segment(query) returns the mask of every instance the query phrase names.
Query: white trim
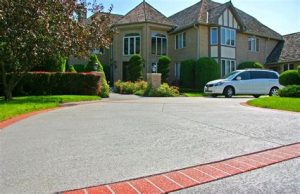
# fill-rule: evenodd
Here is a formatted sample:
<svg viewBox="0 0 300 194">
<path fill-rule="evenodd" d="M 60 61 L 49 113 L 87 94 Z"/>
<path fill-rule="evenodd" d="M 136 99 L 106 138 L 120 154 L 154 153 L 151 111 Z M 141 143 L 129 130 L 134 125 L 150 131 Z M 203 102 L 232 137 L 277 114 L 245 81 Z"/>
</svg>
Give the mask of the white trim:
<svg viewBox="0 0 300 194">
<path fill-rule="evenodd" d="M 123 56 L 130 56 L 136 54 L 141 54 L 141 42 L 142 42 L 140 34 L 139 36 L 126 36 L 126 34 L 123 38 Z M 124 50 L 125 43 L 125 39 L 129 40 L 128 41 L 128 46 L 127 44 L 128 50 L 128 54 L 125 54 L 125 48 Z M 133 47 L 134 46 L 133 50 L 133 54 L 131 54 L 130 41 L 131 43 L 130 39 L 133 38 L 133 45 L 134 43 Z M 136 42 L 137 38 L 141 39 L 139 41 L 139 53 L 135 52 L 137 51 Z"/>
</svg>

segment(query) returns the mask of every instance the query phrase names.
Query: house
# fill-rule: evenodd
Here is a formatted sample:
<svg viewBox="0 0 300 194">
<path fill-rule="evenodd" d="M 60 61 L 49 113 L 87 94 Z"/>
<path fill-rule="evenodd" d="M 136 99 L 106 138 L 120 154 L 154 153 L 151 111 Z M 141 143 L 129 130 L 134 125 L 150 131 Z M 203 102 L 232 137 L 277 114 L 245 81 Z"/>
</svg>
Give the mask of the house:
<svg viewBox="0 0 300 194">
<path fill-rule="evenodd" d="M 283 41 L 278 42 L 278 43 L 267 59 L 266 65 L 265 66 L 276 71 L 281 72 L 288 70 L 292 70 L 297 68 L 300 64 L 300 32 L 295 33 L 286 35 L 283 36 Z"/>
<path fill-rule="evenodd" d="M 144 1 L 137 6 L 124 16 L 111 14 L 115 19 L 112 27 L 116 32 L 113 38 L 113 42 L 110 49 L 104 51 L 100 58 L 103 64 L 110 64 L 113 76 L 113 80 L 127 80 L 128 76 L 128 62 L 132 54 L 140 54 L 143 58 L 145 62 L 144 71 L 144 78 L 149 73 L 153 72 L 160 56 L 167 55 L 173 60 L 170 67 L 170 83 L 180 79 L 180 65 L 182 61 L 190 59 L 197 59 L 200 57 L 213 57 L 220 65 L 221 73 L 220 77 L 235 70 L 238 64 L 245 61 L 257 61 L 261 63 L 266 63 L 269 56 L 279 44 L 283 42 L 283 37 L 279 34 L 261 23 L 253 17 L 235 7 L 231 1 L 223 4 L 208 0 L 202 0 L 197 3 L 169 17 L 167 17 L 146 2 Z"/>
</svg>

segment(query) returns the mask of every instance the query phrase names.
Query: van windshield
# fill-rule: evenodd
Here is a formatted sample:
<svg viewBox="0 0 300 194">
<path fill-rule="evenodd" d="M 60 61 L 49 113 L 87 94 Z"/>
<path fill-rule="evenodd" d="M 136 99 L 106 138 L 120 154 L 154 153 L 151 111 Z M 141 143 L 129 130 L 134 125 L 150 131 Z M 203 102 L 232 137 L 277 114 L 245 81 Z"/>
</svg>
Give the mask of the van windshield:
<svg viewBox="0 0 300 194">
<path fill-rule="evenodd" d="M 227 80 L 231 80 L 239 73 L 241 72 L 239 71 L 234 71 L 224 76 L 223 79 Z"/>
</svg>

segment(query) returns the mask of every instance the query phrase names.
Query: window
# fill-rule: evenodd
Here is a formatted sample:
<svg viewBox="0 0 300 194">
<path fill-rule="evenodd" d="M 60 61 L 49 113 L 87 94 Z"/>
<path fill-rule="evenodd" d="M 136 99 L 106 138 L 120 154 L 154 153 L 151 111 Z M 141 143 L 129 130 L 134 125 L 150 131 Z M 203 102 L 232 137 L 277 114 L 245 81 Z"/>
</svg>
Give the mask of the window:
<svg viewBox="0 0 300 194">
<path fill-rule="evenodd" d="M 211 27 L 210 35 L 210 39 L 211 45 L 217 45 L 218 43 L 218 28 L 214 27 L 212 29 Z"/>
<path fill-rule="evenodd" d="M 241 73 L 236 77 L 240 77 L 239 76 L 241 77 L 241 80 L 249 80 L 250 78 L 250 72 L 246 71 Z M 236 78 L 235 77 L 235 79 L 236 79 Z"/>
<path fill-rule="evenodd" d="M 222 77 L 236 70 L 236 62 L 235 60 L 223 59 L 221 60 L 222 72 Z"/>
<path fill-rule="evenodd" d="M 156 33 L 152 33 L 152 54 L 159 55 L 166 55 L 167 53 L 167 39 L 165 35 L 160 34 Z"/>
<path fill-rule="evenodd" d="M 255 37 L 248 37 L 248 50 L 254 52 L 258 52 L 259 50 L 259 39 Z"/>
<path fill-rule="evenodd" d="M 129 34 L 125 35 L 123 42 L 123 54 L 126 55 L 140 54 L 141 38 L 139 34 L 137 33 L 131 33 L 133 34 Z"/>
<path fill-rule="evenodd" d="M 236 44 L 236 31 L 235 29 L 223 28 L 222 26 L 221 31 L 221 44 L 227 46 L 235 46 Z"/>
<path fill-rule="evenodd" d="M 285 64 L 284 67 L 284 71 L 291 70 L 295 69 L 294 68 L 294 64 Z"/>
<path fill-rule="evenodd" d="M 175 63 L 175 78 L 176 80 L 180 80 L 180 73 L 181 69 L 179 68 L 181 68 L 181 64 L 179 63 Z"/>
<path fill-rule="evenodd" d="M 178 49 L 185 48 L 186 46 L 186 33 L 184 32 L 182 33 L 181 33 L 175 36 L 175 48 Z"/>
</svg>

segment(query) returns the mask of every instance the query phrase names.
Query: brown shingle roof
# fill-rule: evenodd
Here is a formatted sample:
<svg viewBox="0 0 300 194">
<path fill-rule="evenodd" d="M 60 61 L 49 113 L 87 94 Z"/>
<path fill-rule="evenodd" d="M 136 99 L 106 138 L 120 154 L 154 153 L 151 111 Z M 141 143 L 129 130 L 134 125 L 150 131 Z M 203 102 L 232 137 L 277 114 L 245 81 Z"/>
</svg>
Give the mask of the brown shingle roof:
<svg viewBox="0 0 300 194">
<path fill-rule="evenodd" d="M 209 0 L 201 0 L 201 1 L 173 15 L 168 18 L 179 26 L 175 31 L 175 32 L 181 29 L 183 29 L 194 24 L 207 23 L 207 11 L 208 13 L 208 24 L 217 24 L 218 18 L 223 12 L 225 9 L 229 8 L 233 11 L 243 28 L 242 30 L 247 33 L 281 40 L 282 36 L 276 32 L 259 22 L 258 20 L 244 12 L 234 7 L 231 2 L 229 2 L 222 4 Z"/>
<path fill-rule="evenodd" d="M 283 36 L 284 41 L 280 41 L 276 46 L 268 57 L 267 59 L 267 63 L 280 63 L 289 62 L 300 61 L 300 32 L 298 32 L 296 33 L 290 34 Z"/>
<path fill-rule="evenodd" d="M 172 22 L 165 16 L 149 4 L 146 2 L 142 2 L 136 7 L 124 16 L 121 20 L 116 23 L 116 25 L 128 24 L 132 23 L 136 23 L 149 22 L 162 24 L 165 25 L 174 26 L 176 25 Z"/>
<path fill-rule="evenodd" d="M 98 12 L 92 15 L 92 16 L 87 19 L 87 24 L 88 22 L 89 24 L 94 17 L 99 17 L 109 15 L 111 24 L 112 25 L 119 21 L 121 18 L 122 20 L 123 15 L 108 13 L 110 14 L 103 12 Z"/>
</svg>

